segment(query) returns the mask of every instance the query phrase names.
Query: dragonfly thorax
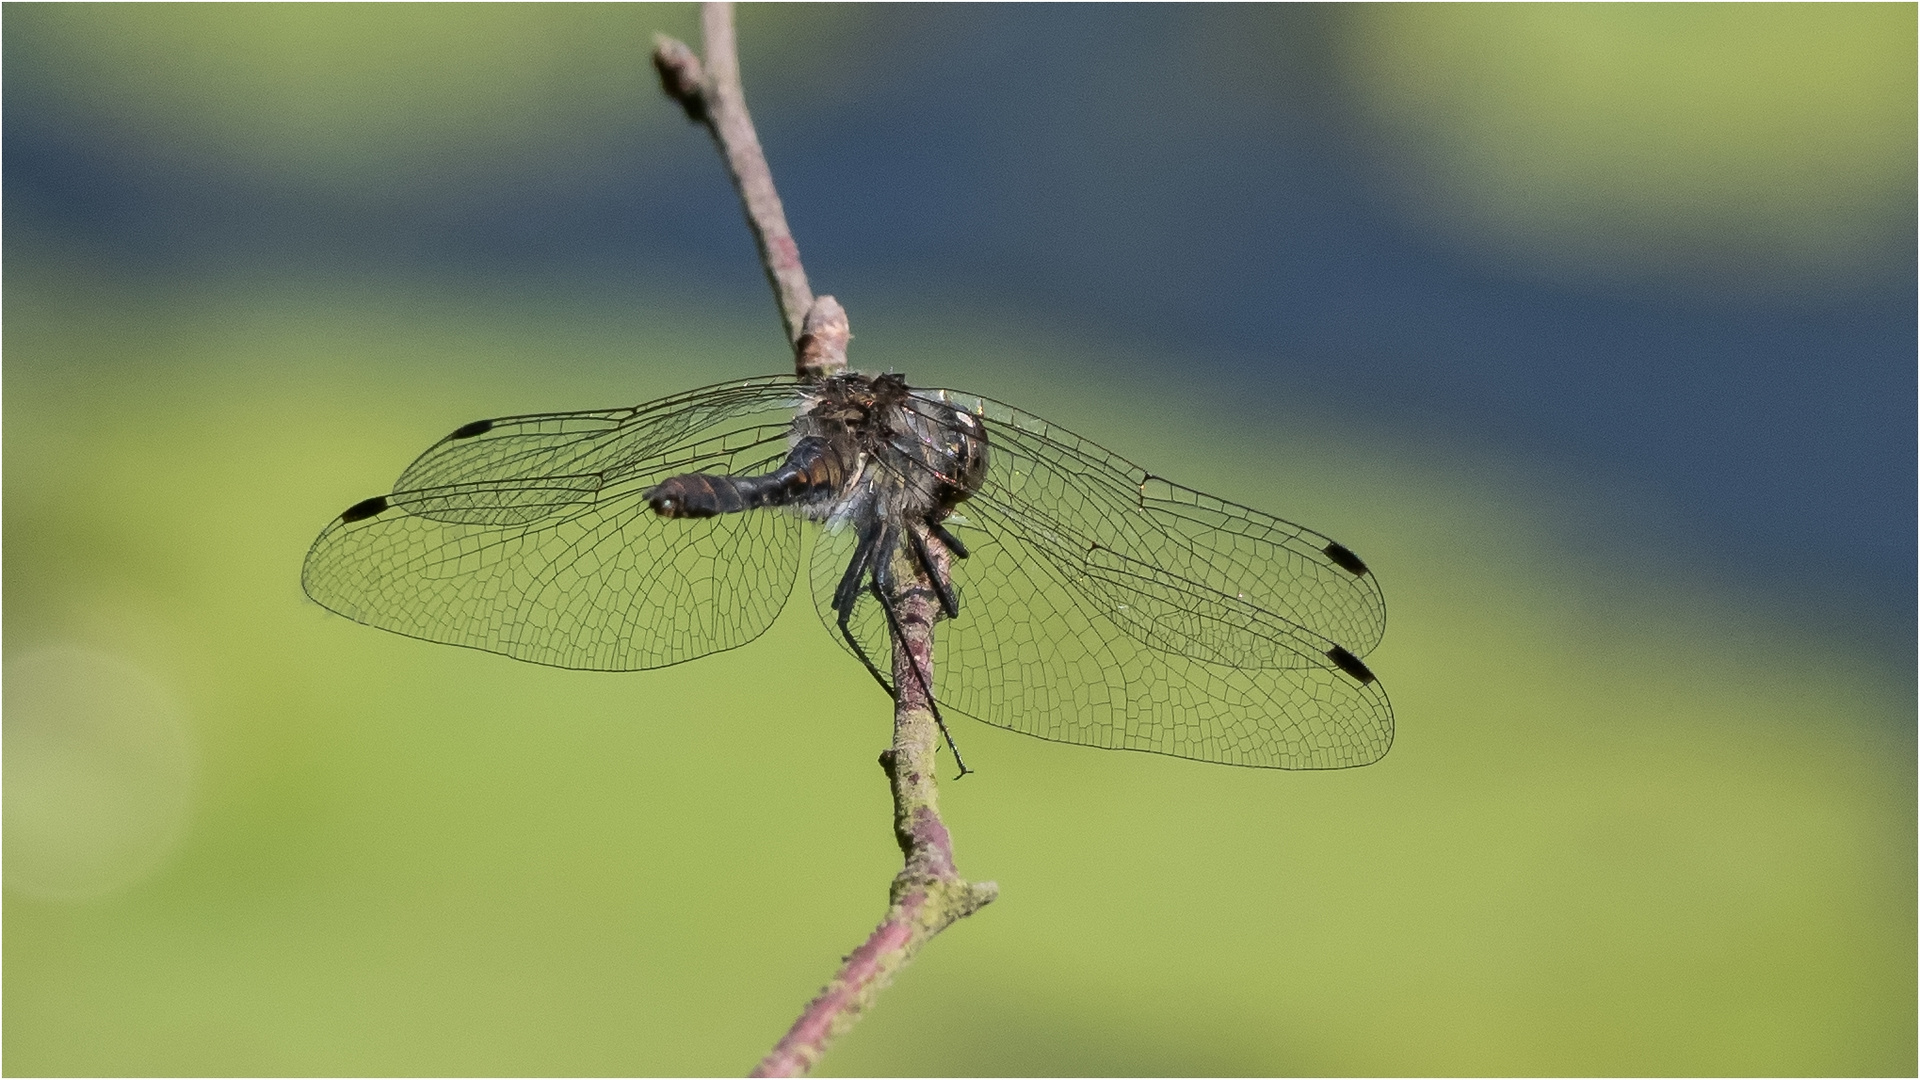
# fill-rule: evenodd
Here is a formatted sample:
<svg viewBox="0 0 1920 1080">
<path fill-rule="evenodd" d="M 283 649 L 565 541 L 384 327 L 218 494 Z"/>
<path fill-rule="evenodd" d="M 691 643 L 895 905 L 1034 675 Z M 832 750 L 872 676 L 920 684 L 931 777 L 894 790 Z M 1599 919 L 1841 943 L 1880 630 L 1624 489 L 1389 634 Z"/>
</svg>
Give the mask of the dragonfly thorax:
<svg viewBox="0 0 1920 1080">
<path fill-rule="evenodd" d="M 865 526 L 884 523 L 907 528 L 941 521 L 979 486 L 987 469 L 987 435 L 974 417 L 943 401 L 914 394 L 900 376 L 847 373 L 826 378 L 805 388 L 789 434 L 790 451 L 775 470 L 759 475 L 729 476 L 695 473 L 671 477 L 649 491 L 646 498 L 659 516 L 693 518 L 770 507 L 786 508 L 811 520 Z"/>
</svg>

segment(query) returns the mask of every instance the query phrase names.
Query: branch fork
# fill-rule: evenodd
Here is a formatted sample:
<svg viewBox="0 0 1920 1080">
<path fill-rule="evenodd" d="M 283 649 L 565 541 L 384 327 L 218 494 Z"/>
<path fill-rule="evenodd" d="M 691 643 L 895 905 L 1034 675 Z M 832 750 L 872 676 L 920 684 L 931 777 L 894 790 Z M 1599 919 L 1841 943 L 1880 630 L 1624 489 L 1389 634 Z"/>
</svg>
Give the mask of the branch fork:
<svg viewBox="0 0 1920 1080">
<path fill-rule="evenodd" d="M 950 834 L 938 812 L 934 762 L 940 734 L 925 688 L 934 685 L 933 634 L 936 612 L 930 588 L 905 589 L 899 601 L 893 659 L 896 694 L 893 743 L 880 756 L 894 799 L 894 832 L 905 862 L 890 884 L 888 911 L 871 935 L 847 957 L 838 972 L 754 1071 L 753 1076 L 793 1076 L 808 1073 L 833 1039 L 850 1028 L 923 945 L 954 922 L 980 909 L 997 896 L 996 884 L 967 882 L 955 869 Z M 738 193 L 794 352 L 795 372 L 804 379 L 819 379 L 845 370 L 850 328 L 845 311 L 831 296 L 814 297 L 746 105 L 740 78 L 731 3 L 711 2 L 702 5 L 704 60 L 682 42 L 656 34 L 653 61 L 666 94 L 712 134 Z M 908 564 L 905 581 L 920 577 L 922 568 Z"/>
</svg>

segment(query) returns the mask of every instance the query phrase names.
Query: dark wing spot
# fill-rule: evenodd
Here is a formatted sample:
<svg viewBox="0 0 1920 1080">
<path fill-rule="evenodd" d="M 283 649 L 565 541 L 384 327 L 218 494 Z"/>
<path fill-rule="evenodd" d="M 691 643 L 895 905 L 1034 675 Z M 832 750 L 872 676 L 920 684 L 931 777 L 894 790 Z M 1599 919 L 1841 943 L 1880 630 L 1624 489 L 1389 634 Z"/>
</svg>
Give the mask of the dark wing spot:
<svg viewBox="0 0 1920 1080">
<path fill-rule="evenodd" d="M 351 523 L 371 518 L 387 510 L 389 505 L 386 496 L 377 496 L 355 503 L 339 516 L 342 523 Z"/>
<path fill-rule="evenodd" d="M 1343 671 L 1364 685 L 1375 681 L 1375 675 L 1355 656 L 1343 647 L 1337 645 L 1326 652 L 1326 656 Z"/>
<path fill-rule="evenodd" d="M 1354 552 L 1337 542 L 1330 541 L 1323 550 L 1330 560 L 1340 567 L 1357 576 L 1368 574 L 1368 568 Z"/>
<path fill-rule="evenodd" d="M 473 421 L 460 427 L 450 434 L 449 439 L 465 439 L 479 435 L 491 430 L 494 422 L 490 419 Z"/>
</svg>

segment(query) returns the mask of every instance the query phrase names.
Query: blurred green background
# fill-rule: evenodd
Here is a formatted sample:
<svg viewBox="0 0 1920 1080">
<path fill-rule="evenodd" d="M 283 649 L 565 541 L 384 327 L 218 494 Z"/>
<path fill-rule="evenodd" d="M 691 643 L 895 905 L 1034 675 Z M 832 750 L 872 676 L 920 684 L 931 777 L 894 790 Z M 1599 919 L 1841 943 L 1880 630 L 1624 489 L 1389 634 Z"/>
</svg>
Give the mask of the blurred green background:
<svg viewBox="0 0 1920 1080">
<path fill-rule="evenodd" d="M 303 551 L 333 513 L 384 486 L 431 440 L 474 416 L 623 404 L 787 363 L 712 149 L 659 98 L 644 56 L 650 29 L 695 34 L 689 7 L 7 6 L 6 121 L 90 148 L 44 170 L 10 145 L 5 250 L 5 1070 L 11 1074 L 731 1074 L 749 1069 L 880 914 L 897 860 L 878 753 L 889 707 L 798 600 L 754 646 L 664 671 L 611 676 L 557 671 L 373 632 L 305 602 L 297 580 Z M 966 722 L 956 731 L 979 774 L 941 793 L 964 872 L 1001 883 L 1002 900 L 939 938 L 823 1064 L 823 1074 L 1912 1074 L 1916 1068 L 1914 669 L 1897 633 L 1861 618 L 1850 635 L 1766 580 L 1710 572 L 1685 548 L 1612 556 L 1610 503 L 1636 490 L 1595 453 L 1584 469 L 1348 407 L 1313 385 L 1251 396 L 1205 354 L 1083 329 L 1036 287 L 1022 304 L 964 280 L 853 287 L 889 267 L 823 241 L 815 285 L 849 304 L 857 364 L 1013 401 L 1188 484 L 1310 524 L 1363 552 L 1388 593 L 1389 635 L 1369 661 L 1392 693 L 1400 734 L 1384 762 L 1334 774 L 1267 773 L 1047 744 Z M 1316 25 L 1314 79 L 1350 121 L 1355 162 L 1374 162 L 1381 208 L 1474 258 L 1592 290 L 1757 295 L 1784 307 L 1878 279 L 1913 205 L 1913 8 L 1784 9 L 1744 8 L 1343 8 Z M 906 32 L 888 16 L 824 7 L 743 12 L 743 62 L 762 126 L 794 139 L 885 73 Z M 606 225 L 626 254 L 500 260 L 455 244 L 399 254 L 366 240 L 504 189 L 593 199 L 601 184 L 662 213 L 651 226 Z M 1214 56 L 1233 85 L 1261 83 L 1267 38 L 1206 23 L 1169 48 Z M 166 225 L 141 171 L 203 179 L 205 203 L 279 208 Z M 1070 17 L 1100 54 L 1122 14 L 1091 7 Z M 789 188 L 803 252 L 815 235 Z M 494 224 L 534 231 L 532 209 Z"/>
</svg>

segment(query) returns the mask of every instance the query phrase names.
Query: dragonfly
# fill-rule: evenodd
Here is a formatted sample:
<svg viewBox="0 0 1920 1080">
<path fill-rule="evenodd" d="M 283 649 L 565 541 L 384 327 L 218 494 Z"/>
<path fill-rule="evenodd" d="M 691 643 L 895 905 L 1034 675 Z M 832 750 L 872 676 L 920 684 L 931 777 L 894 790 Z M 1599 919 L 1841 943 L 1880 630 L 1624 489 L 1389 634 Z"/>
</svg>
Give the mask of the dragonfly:
<svg viewBox="0 0 1920 1080">
<path fill-rule="evenodd" d="M 1251 767 L 1325 770 L 1372 764 L 1390 749 L 1394 731 L 1391 702 L 1364 658 L 1385 635 L 1385 600 L 1373 572 L 1353 550 L 1316 531 L 1164 479 L 1057 425 L 986 397 L 909 385 L 902 375 L 847 372 L 809 379 L 781 375 L 724 382 L 633 407 L 510 416 L 467 423 L 436 442 L 401 474 L 390 493 L 356 502 L 326 526 L 305 557 L 304 591 L 333 613 L 400 634 L 564 668 L 621 671 L 661 668 L 749 644 L 780 615 L 807 561 L 814 606 L 828 629 L 891 696 L 898 692 L 887 663 L 904 595 L 918 584 L 938 600 L 928 698 L 942 711 L 1047 740 Z"/>
</svg>

